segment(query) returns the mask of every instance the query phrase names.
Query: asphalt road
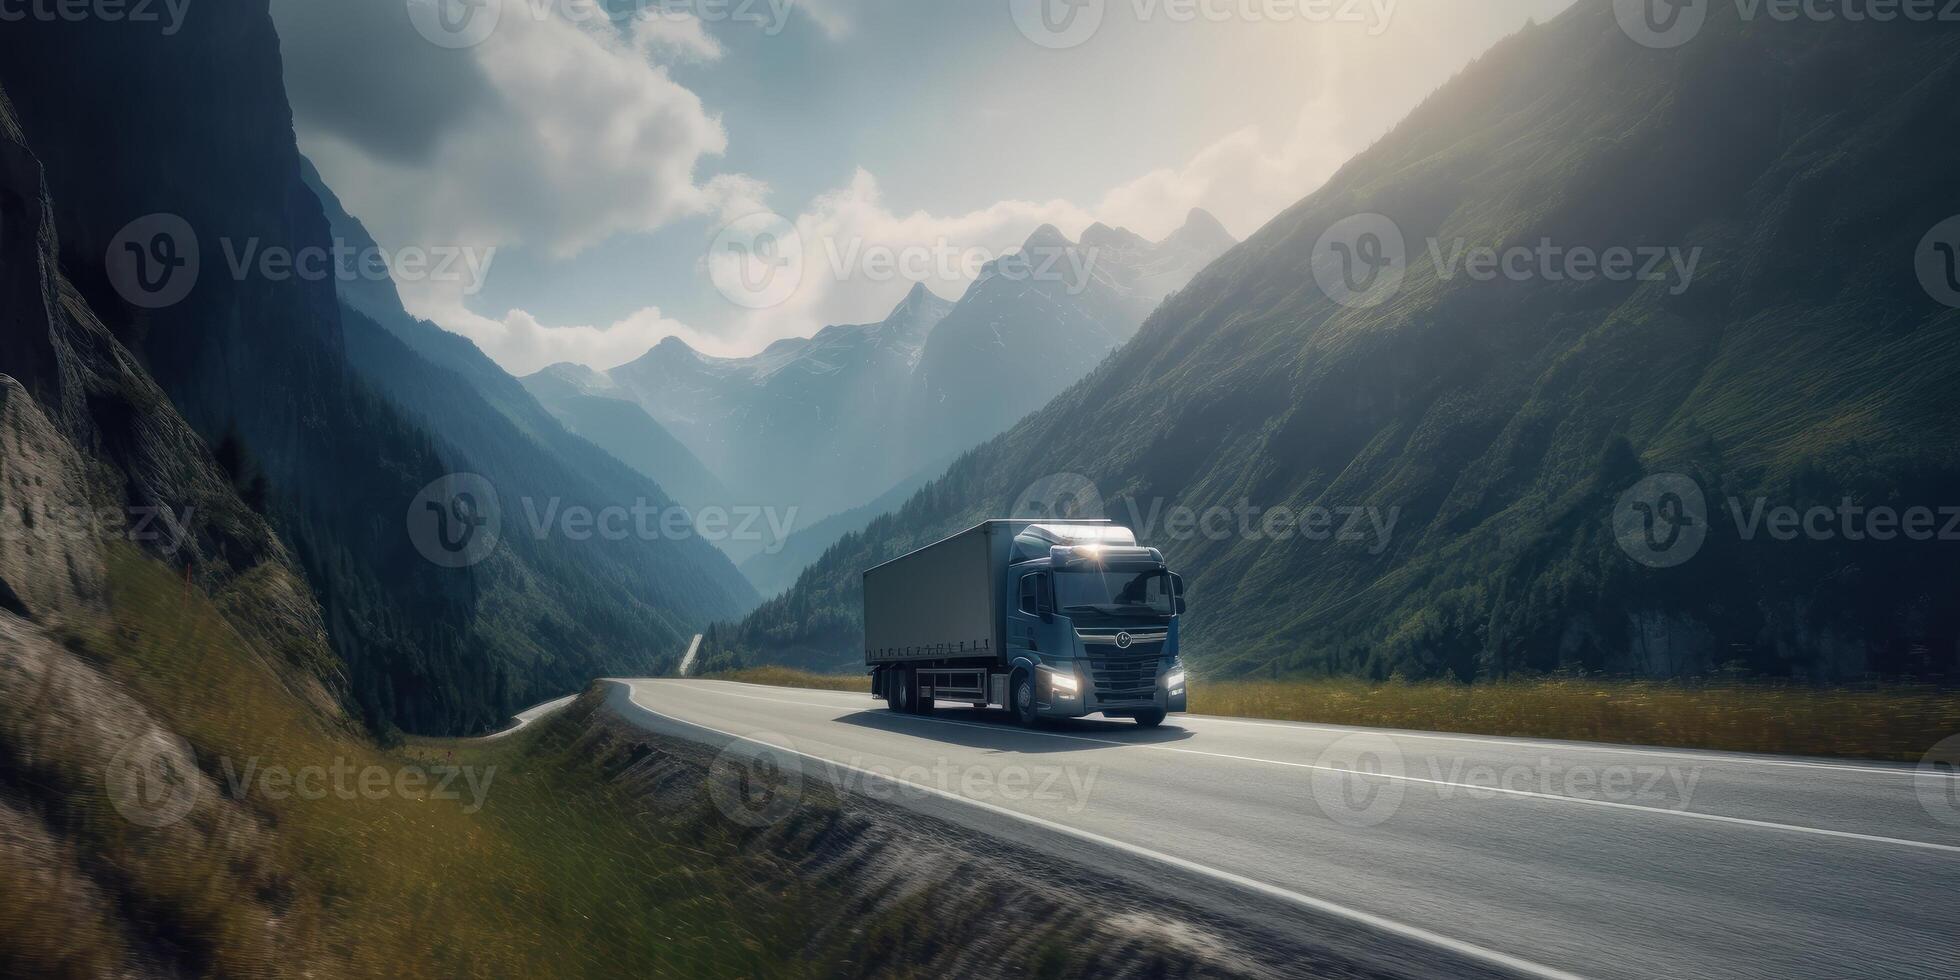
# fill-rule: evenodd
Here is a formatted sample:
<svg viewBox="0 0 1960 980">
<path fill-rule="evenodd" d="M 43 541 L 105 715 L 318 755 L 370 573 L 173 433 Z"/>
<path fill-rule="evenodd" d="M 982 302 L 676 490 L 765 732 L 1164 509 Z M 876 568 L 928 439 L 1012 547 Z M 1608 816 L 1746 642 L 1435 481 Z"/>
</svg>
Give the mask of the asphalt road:
<svg viewBox="0 0 1960 980">
<path fill-rule="evenodd" d="M 740 758 L 764 753 L 812 778 L 930 809 L 1001 836 L 1056 839 L 1081 864 L 1158 868 L 1166 887 L 1205 886 L 1248 914 L 1441 957 L 1399 961 L 1414 972 L 1488 971 L 1550 977 L 1960 977 L 1960 780 L 1906 767 L 1182 716 L 1151 732 L 1127 722 L 1079 721 L 1044 732 L 1016 729 L 1001 713 L 943 706 L 934 717 L 898 716 L 867 696 L 691 680 L 619 681 L 614 701 L 643 725 L 729 747 Z"/>
</svg>

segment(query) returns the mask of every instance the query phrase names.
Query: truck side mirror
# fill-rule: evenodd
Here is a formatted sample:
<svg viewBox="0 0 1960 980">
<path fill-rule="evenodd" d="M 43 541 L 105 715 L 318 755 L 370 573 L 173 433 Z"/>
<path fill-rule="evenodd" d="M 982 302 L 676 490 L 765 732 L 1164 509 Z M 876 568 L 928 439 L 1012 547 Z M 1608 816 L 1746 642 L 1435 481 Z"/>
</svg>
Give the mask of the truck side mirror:
<svg viewBox="0 0 1960 980">
<path fill-rule="evenodd" d="M 1038 576 L 1036 587 L 1036 612 L 1044 622 L 1052 621 L 1055 612 L 1054 599 L 1051 580 L 1047 574 L 1042 574 Z"/>
<path fill-rule="evenodd" d="M 1170 575 L 1174 598 L 1173 605 L 1175 614 L 1182 615 L 1187 612 L 1188 606 L 1185 596 L 1185 583 L 1183 577 L 1177 574 Z"/>
<path fill-rule="evenodd" d="M 1185 598 L 1180 595 L 1174 599 L 1174 610 L 1176 615 L 1182 615 L 1188 612 L 1188 604 Z"/>
</svg>

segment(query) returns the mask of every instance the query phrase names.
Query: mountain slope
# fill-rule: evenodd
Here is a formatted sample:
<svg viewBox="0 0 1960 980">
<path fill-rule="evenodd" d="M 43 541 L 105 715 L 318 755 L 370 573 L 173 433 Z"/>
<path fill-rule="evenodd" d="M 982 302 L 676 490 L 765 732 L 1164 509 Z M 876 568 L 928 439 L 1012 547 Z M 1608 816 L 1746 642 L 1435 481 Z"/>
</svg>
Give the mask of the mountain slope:
<svg viewBox="0 0 1960 980">
<path fill-rule="evenodd" d="M 1583 4 L 1498 46 L 1317 191 L 1214 265 L 1152 316 L 1135 340 L 1047 407 L 961 461 L 899 511 L 842 540 L 788 593 L 717 636 L 712 656 L 842 667 L 858 661 L 858 571 L 980 518 L 1002 516 L 1033 482 L 1052 473 L 1092 478 L 1114 517 L 1135 524 L 1190 577 L 1192 659 L 1214 675 L 1249 670 L 1473 678 L 1552 669 L 1687 676 L 1724 668 L 1811 679 L 1956 673 L 1955 567 L 1938 542 L 1744 539 L 1756 497 L 1773 506 L 1942 506 L 1960 498 L 1960 432 L 1948 394 L 1960 379 L 1960 318 L 1919 288 L 1911 257 L 1928 230 L 1960 209 L 1960 143 L 1926 136 L 1960 131 L 1960 31 L 1923 25 L 1746 23 L 1719 5 L 1696 42 L 1665 53 L 1630 44 L 1605 4 Z M 1534 248 L 1547 238 L 1561 247 L 1702 249 L 1692 284 L 1524 275 L 1480 281 L 1449 261 L 1457 245 Z M 1679 568 L 1647 568 L 1623 552 L 1612 525 L 1617 500 L 1650 473 L 1688 475 L 1708 498 L 1707 545 Z M 1342 271 L 1322 240 L 1362 213 L 1392 218 L 1408 242 L 1407 275 L 1375 306 L 1338 304 L 1317 283 Z M 1362 508 L 1393 531 L 1357 542 L 1304 533 L 1174 533 L 1166 509 L 1240 506 Z"/>
</svg>

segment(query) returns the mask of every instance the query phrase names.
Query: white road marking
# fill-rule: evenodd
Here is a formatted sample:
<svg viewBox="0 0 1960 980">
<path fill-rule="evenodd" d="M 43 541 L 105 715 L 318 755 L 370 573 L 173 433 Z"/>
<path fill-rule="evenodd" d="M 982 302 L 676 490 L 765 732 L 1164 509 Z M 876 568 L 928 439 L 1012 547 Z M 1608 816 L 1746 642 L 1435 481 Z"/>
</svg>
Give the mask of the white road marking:
<svg viewBox="0 0 1960 980">
<path fill-rule="evenodd" d="M 1130 742 L 1045 731 L 987 725 L 923 716 L 904 716 L 904 720 L 972 728 L 1000 733 L 1054 738 L 1110 746 L 1177 753 L 1299 769 L 1360 775 L 1395 781 L 1477 791 L 1542 801 L 1637 812 L 1787 833 L 1806 834 L 1823 837 L 1960 854 L 1960 846 L 1714 814 L 1552 794 L 1494 786 L 1387 773 L 1352 770 L 1341 767 L 1237 755 L 1142 742 Z M 832 706 L 803 701 L 773 698 L 702 688 L 720 696 L 785 704 L 830 711 Z"/>
<path fill-rule="evenodd" d="M 688 727 L 786 752 L 825 766 L 852 771 L 862 776 L 903 785 L 1000 815 L 1259 893 L 1384 932 L 1513 971 L 1548 980 L 1581 980 L 1581 976 L 1350 907 L 1072 826 L 1051 821 L 921 783 L 870 770 L 664 714 L 633 700 L 636 707 Z M 819 708 L 807 702 L 784 702 Z M 630 684 L 626 689 L 630 700 L 634 694 Z"/>
</svg>

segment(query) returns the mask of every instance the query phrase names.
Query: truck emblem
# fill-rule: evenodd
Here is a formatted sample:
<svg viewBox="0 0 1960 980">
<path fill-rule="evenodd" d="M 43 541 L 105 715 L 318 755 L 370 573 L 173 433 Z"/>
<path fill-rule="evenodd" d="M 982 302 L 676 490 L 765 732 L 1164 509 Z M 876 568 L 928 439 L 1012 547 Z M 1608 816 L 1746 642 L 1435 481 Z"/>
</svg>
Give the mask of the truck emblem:
<svg viewBox="0 0 1960 980">
<path fill-rule="evenodd" d="M 1132 636 L 1127 632 L 1119 632 L 1115 637 L 1116 646 L 1120 649 L 1127 649 L 1131 647 L 1133 640 Z"/>
</svg>

